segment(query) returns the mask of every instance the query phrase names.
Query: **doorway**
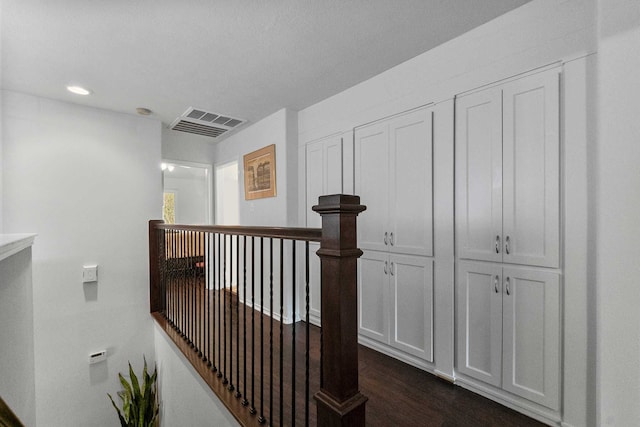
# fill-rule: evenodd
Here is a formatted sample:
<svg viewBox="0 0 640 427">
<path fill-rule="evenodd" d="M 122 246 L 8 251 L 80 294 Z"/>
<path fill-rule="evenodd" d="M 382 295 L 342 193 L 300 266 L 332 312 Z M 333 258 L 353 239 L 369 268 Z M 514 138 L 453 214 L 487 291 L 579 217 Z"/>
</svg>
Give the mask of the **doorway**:
<svg viewBox="0 0 640 427">
<path fill-rule="evenodd" d="M 215 166 L 215 223 L 218 225 L 239 225 L 240 221 L 239 214 L 239 192 L 238 161 L 233 161 Z"/>
<path fill-rule="evenodd" d="M 212 223 L 212 166 L 204 164 L 171 160 L 164 160 L 162 164 L 163 178 L 163 218 L 166 223 L 207 225 Z"/>
</svg>

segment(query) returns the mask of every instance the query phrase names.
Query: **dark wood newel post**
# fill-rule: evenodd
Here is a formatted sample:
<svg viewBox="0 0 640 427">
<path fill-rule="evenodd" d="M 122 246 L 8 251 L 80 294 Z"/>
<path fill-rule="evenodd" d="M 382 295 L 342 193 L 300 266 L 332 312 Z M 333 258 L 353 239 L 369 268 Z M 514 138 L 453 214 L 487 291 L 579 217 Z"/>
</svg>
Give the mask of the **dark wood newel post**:
<svg viewBox="0 0 640 427">
<path fill-rule="evenodd" d="M 161 312 L 164 308 L 164 295 L 162 291 L 160 268 L 160 256 L 164 254 L 162 252 L 164 245 L 164 233 L 161 229 L 157 228 L 157 224 L 162 224 L 165 222 L 161 220 L 149 220 L 149 256 L 150 278 L 150 313 Z"/>
<path fill-rule="evenodd" d="M 320 196 L 318 205 L 311 208 L 322 216 L 322 235 L 321 246 L 317 253 L 321 259 L 321 276 L 322 284 L 321 311 L 323 344 L 321 390 L 315 394 L 318 425 L 323 427 L 344 426 L 365 426 L 365 404 L 368 398 L 360 393 L 358 381 L 357 274 L 357 260 L 363 253 L 357 247 L 356 216 L 367 208 L 360 204 L 360 198 L 354 195 L 338 195 Z"/>
</svg>

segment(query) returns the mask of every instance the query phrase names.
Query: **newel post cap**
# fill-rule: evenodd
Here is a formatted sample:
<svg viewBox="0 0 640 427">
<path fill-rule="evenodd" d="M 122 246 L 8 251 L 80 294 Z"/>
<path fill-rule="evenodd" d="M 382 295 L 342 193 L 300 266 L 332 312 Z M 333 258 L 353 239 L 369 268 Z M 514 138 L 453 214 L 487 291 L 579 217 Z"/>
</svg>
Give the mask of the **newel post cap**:
<svg viewBox="0 0 640 427">
<path fill-rule="evenodd" d="M 331 195 L 319 196 L 319 204 L 312 207 L 312 210 L 322 215 L 340 213 L 350 213 L 356 215 L 365 210 L 366 210 L 366 206 L 360 204 L 360 197 L 355 195 L 339 194 L 335 194 Z"/>
</svg>

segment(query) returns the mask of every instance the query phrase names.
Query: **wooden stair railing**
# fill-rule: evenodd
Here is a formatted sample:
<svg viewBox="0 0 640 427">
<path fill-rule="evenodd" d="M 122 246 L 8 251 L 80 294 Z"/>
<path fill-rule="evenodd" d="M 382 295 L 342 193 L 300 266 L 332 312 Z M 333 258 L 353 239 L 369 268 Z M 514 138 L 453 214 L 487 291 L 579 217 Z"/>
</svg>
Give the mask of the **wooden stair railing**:
<svg viewBox="0 0 640 427">
<path fill-rule="evenodd" d="M 0 427 L 25 427 L 20 420 L 6 403 L 0 395 Z"/>
<path fill-rule="evenodd" d="M 358 378 L 357 311 L 357 260 L 363 253 L 357 248 L 356 216 L 365 209 L 357 196 L 345 195 L 320 196 L 318 205 L 312 208 L 322 216 L 322 229 L 219 226 L 189 226 L 165 224 L 161 221 L 149 221 L 150 291 L 150 310 L 155 320 L 167 333 L 214 392 L 242 425 L 270 424 L 275 425 L 364 426 L 366 397 L 359 392 Z M 322 329 L 309 325 L 309 242 L 320 242 Z M 283 301 L 286 297 L 284 279 L 287 275 L 292 284 L 293 319 L 300 315 L 305 325 L 284 325 Z M 299 276 L 303 276 L 304 312 L 296 314 L 296 292 Z M 297 269 L 296 247 L 304 246 L 302 275 Z M 310 390 L 315 391 L 316 414 L 310 414 Z M 292 258 L 287 273 L 284 267 L 285 248 Z M 279 265 L 274 266 L 274 256 L 279 259 Z M 301 402 L 305 410 L 296 409 Z"/>
</svg>

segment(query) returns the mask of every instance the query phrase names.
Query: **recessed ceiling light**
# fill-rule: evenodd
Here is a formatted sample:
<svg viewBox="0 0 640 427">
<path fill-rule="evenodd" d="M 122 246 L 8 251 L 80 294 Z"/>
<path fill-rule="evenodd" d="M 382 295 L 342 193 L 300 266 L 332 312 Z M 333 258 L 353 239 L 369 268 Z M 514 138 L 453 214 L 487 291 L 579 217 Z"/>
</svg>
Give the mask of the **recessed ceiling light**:
<svg viewBox="0 0 640 427">
<path fill-rule="evenodd" d="M 68 87 L 67 85 L 67 90 L 75 94 L 80 95 L 88 95 L 92 92 L 89 90 L 79 86 L 69 85 Z"/>
</svg>

